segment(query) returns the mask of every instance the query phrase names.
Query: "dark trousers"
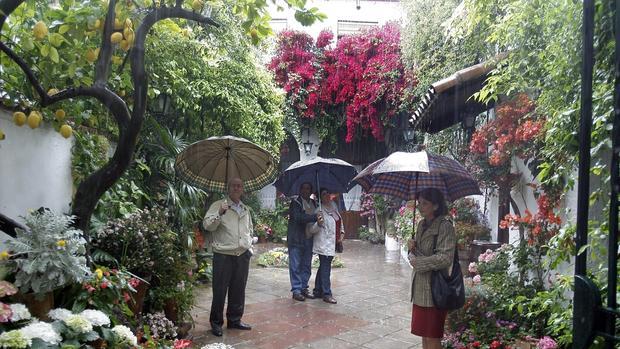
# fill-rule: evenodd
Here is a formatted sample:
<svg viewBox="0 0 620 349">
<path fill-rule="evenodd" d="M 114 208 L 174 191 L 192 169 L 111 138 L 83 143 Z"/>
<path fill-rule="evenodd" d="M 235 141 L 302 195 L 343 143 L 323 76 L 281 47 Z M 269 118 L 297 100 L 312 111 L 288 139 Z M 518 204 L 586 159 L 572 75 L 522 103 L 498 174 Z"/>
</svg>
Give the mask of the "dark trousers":
<svg viewBox="0 0 620 349">
<path fill-rule="evenodd" d="M 315 284 L 313 292 L 314 295 L 319 297 L 330 296 L 332 295 L 331 286 L 331 266 L 334 256 L 327 256 L 318 254 L 320 263 L 319 268 L 316 274 L 315 279 Z"/>
<path fill-rule="evenodd" d="M 213 328 L 214 325 L 221 327 L 223 324 L 223 313 L 226 296 L 228 293 L 228 304 L 226 314 L 228 324 L 240 321 L 244 311 L 245 299 L 245 291 L 248 277 L 249 263 L 252 254 L 249 250 L 239 256 L 227 255 L 218 253 L 214 253 L 213 258 L 213 273 L 212 286 L 213 296 L 210 315 L 210 322 Z"/>
<path fill-rule="evenodd" d="M 288 246 L 289 256 L 289 274 L 291 285 L 291 292 L 296 293 L 301 293 L 303 289 L 309 288 L 308 282 L 311 276 L 312 253 L 313 243 L 313 239 L 304 239 L 303 246 Z"/>
</svg>

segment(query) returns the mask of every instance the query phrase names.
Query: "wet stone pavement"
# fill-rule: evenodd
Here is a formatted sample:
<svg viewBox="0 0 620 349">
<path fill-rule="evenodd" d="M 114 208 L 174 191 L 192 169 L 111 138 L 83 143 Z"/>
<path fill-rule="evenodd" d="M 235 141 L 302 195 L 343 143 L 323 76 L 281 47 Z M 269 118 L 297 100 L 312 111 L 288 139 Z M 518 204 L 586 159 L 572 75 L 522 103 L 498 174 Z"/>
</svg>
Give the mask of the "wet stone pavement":
<svg viewBox="0 0 620 349">
<path fill-rule="evenodd" d="M 291 298 L 288 268 L 265 268 L 255 265 L 257 255 L 277 245 L 267 244 L 256 245 L 246 292 L 246 307 L 243 321 L 253 326 L 251 332 L 224 328 L 224 337 L 215 337 L 210 333 L 209 314 L 211 299 L 211 290 L 209 286 L 196 288 L 196 303 L 193 313 L 195 327 L 191 333 L 196 344 L 225 343 L 237 348 L 256 348 L 269 349 L 292 348 L 367 348 L 386 349 L 421 348 L 421 338 L 410 334 L 411 305 L 409 301 L 409 290 L 410 268 L 397 252 L 387 252 L 383 245 L 373 245 L 359 240 L 344 240 L 345 252 L 339 255 L 346 267 L 332 269 L 332 292 L 338 304 L 328 304 L 319 299 L 309 299 L 304 302 L 295 301 Z M 310 283 L 312 289 L 316 269 L 313 268 Z"/>
</svg>

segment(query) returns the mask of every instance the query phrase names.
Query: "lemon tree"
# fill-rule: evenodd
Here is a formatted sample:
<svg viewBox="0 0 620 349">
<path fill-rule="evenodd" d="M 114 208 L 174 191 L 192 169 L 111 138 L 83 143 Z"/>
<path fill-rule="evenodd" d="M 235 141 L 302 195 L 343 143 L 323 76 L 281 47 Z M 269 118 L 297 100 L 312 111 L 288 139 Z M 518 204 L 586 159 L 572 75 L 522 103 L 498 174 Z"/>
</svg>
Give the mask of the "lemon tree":
<svg viewBox="0 0 620 349">
<path fill-rule="evenodd" d="M 188 2 L 178 1 L 172 4 L 149 5 L 139 1 L 81 1 L 64 0 L 51 5 L 45 1 L 1 0 L 0 5 L 0 42 L 2 78 L 0 84 L 2 103 L 9 108 L 17 109 L 28 115 L 25 121 L 31 128 L 37 128 L 44 119 L 53 121 L 64 138 L 72 134 L 71 126 L 66 124 L 65 116 L 80 113 L 80 117 L 88 120 L 93 113 L 110 115 L 117 129 L 118 143 L 114 156 L 104 165 L 83 180 L 75 193 L 73 211 L 77 218 L 76 226 L 86 229 L 99 198 L 121 177 L 130 164 L 144 119 L 149 89 L 145 67 L 145 40 L 151 29 L 160 19 L 181 18 L 209 25 L 217 25 L 214 21 L 200 12 L 193 10 Z M 132 90 L 132 95 L 119 96 L 122 89 Z M 23 123 L 23 116 L 18 114 L 14 116 L 16 123 Z"/>
<path fill-rule="evenodd" d="M 202 130 L 191 135 L 195 137 L 210 133 L 234 131 L 274 151 L 282 137 L 280 107 L 281 101 L 269 76 L 258 65 L 247 42 L 256 43 L 270 33 L 265 3 L 244 3 L 240 0 L 202 2 L 185 0 L 170 1 L 112 0 L 61 0 L 50 5 L 47 1 L 0 0 L 0 101 L 4 107 L 15 110 L 14 123 L 35 128 L 45 122 L 51 123 L 62 137 L 71 137 L 76 130 L 93 129 L 112 134 L 118 144 L 115 154 L 105 165 L 83 178 L 75 194 L 72 213 L 77 217 L 76 225 L 86 231 L 93 211 L 99 199 L 121 176 L 130 165 L 147 109 L 147 103 L 162 93 L 174 91 L 176 108 L 191 115 L 181 123 L 189 130 Z M 218 25 L 206 14 L 212 11 L 227 26 L 214 35 L 213 28 Z M 177 43 L 176 48 L 186 45 L 198 51 L 165 51 L 162 45 Z M 307 23 L 322 17 L 314 9 L 301 17 Z M 156 83 L 149 87 L 147 75 Z M 296 2 L 293 6 L 305 6 L 305 2 Z"/>
</svg>

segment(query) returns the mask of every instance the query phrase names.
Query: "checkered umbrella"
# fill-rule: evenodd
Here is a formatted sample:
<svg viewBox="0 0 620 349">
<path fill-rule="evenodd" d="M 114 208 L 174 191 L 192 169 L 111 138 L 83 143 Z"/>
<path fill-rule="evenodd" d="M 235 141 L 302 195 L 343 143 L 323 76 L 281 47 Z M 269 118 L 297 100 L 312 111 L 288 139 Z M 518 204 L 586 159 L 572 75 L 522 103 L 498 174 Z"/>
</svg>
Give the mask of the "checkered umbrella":
<svg viewBox="0 0 620 349">
<path fill-rule="evenodd" d="M 367 193 L 382 194 L 397 197 L 407 201 L 415 199 L 418 192 L 427 188 L 435 188 L 441 190 L 447 200 L 452 201 L 470 195 L 481 195 L 478 183 L 464 167 L 456 161 L 447 157 L 422 151 L 413 153 L 396 152 L 385 158 L 377 161 L 363 169 L 350 183 L 349 187 L 359 184 Z"/>
<path fill-rule="evenodd" d="M 177 156 L 175 164 L 176 173 L 185 182 L 209 192 L 225 193 L 228 180 L 237 177 L 243 181 L 245 193 L 258 190 L 274 181 L 277 175 L 277 169 L 272 155 L 262 148 L 246 139 L 229 136 L 213 137 L 191 144 Z"/>
</svg>

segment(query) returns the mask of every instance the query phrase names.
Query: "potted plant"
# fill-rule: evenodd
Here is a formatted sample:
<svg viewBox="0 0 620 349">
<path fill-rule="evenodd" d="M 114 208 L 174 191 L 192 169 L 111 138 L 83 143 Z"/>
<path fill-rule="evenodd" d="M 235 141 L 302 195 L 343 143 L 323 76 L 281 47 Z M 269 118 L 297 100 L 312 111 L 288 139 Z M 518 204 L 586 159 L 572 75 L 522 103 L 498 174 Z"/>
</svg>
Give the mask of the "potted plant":
<svg viewBox="0 0 620 349">
<path fill-rule="evenodd" d="M 16 229 L 16 238 L 7 241 L 8 251 L 3 251 L 0 255 L 4 257 L 2 263 L 12 269 L 15 273 L 15 285 L 21 290 L 18 298 L 28 306 L 32 314 L 41 318 L 46 318 L 47 312 L 53 305 L 53 291 L 68 284 L 82 282 L 91 274 L 86 264 L 85 251 L 86 240 L 82 236 L 82 231 L 71 228 L 74 216 L 57 215 L 48 210 L 34 211 L 24 218 L 28 230 Z"/>
</svg>

